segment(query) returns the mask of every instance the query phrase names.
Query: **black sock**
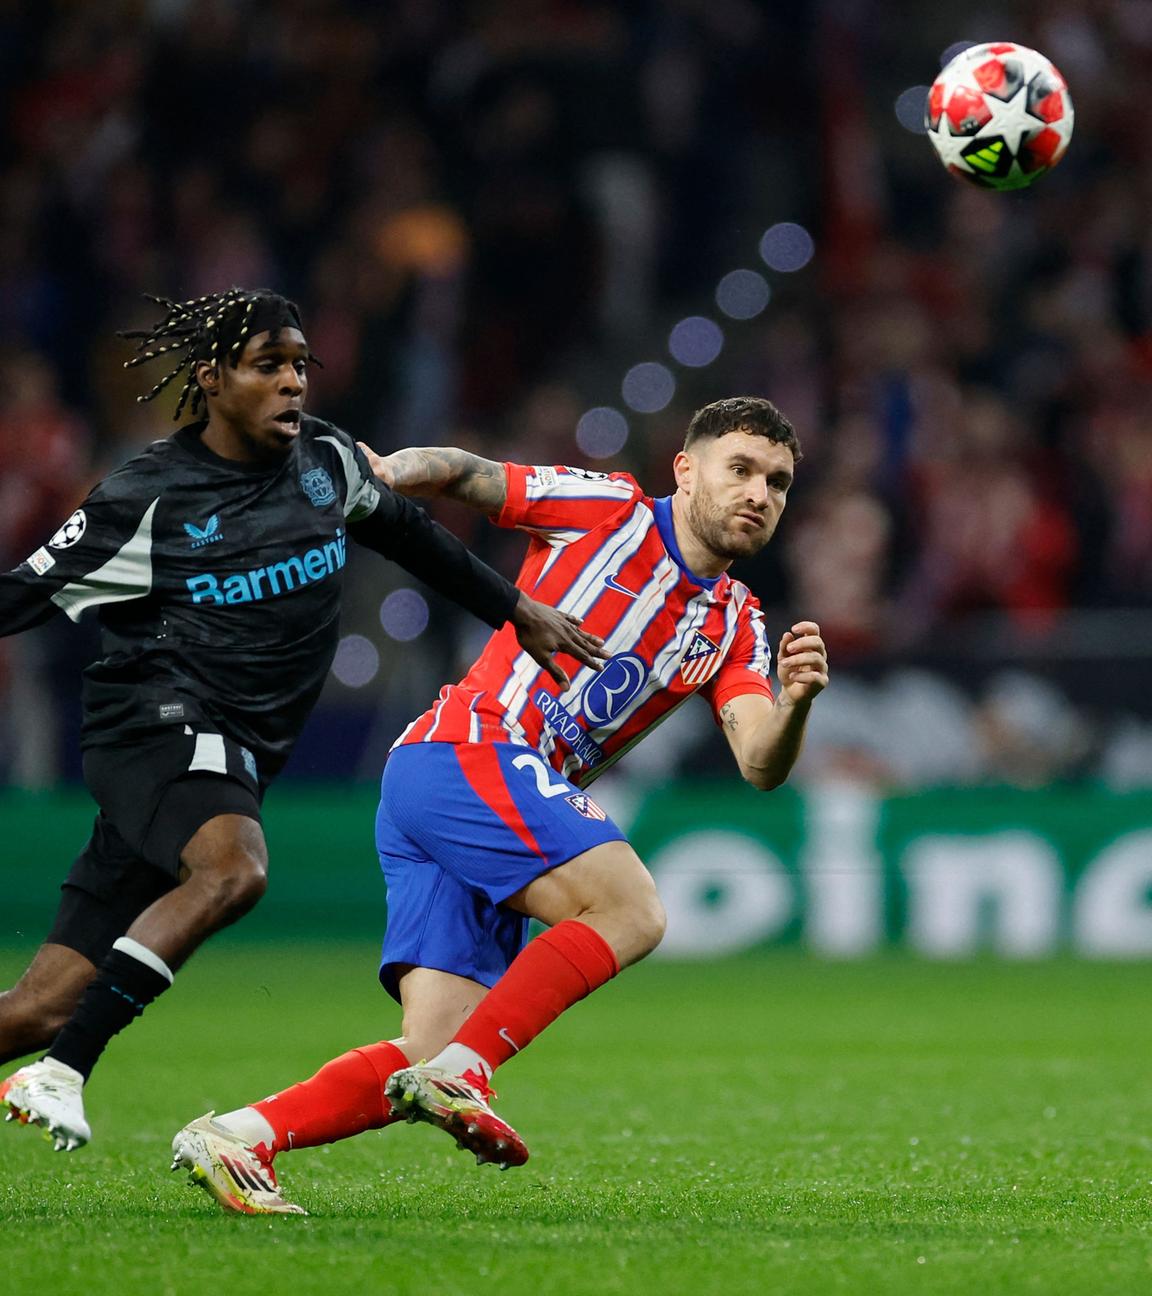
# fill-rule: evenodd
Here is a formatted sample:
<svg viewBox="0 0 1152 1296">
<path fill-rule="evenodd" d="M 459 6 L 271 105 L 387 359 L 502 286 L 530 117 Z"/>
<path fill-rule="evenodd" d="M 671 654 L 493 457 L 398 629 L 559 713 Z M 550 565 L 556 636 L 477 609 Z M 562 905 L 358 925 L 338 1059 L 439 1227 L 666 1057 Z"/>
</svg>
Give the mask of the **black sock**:
<svg viewBox="0 0 1152 1296">
<path fill-rule="evenodd" d="M 125 950 L 114 947 L 103 962 L 95 979 L 88 985 L 71 1019 L 61 1030 L 46 1055 L 75 1069 L 87 1080 L 99 1057 L 112 1037 L 130 1024 L 160 994 L 171 985 L 171 979 Z"/>
</svg>

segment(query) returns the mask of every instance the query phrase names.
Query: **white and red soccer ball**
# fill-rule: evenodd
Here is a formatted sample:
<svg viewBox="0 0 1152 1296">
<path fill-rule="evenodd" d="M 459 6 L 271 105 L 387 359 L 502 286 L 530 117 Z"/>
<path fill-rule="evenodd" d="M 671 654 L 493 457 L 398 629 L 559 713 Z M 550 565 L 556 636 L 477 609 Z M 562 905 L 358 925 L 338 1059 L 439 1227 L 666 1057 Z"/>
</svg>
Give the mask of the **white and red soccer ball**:
<svg viewBox="0 0 1152 1296">
<path fill-rule="evenodd" d="M 1074 123 L 1074 111 L 1066 83 L 1054 65 L 1041 53 L 1012 42 L 994 42 L 966 48 L 946 65 L 930 88 L 926 109 L 927 133 L 943 164 L 953 174 L 981 187 L 1007 191 L 1028 186 L 1058 163 L 1069 145 Z"/>
</svg>

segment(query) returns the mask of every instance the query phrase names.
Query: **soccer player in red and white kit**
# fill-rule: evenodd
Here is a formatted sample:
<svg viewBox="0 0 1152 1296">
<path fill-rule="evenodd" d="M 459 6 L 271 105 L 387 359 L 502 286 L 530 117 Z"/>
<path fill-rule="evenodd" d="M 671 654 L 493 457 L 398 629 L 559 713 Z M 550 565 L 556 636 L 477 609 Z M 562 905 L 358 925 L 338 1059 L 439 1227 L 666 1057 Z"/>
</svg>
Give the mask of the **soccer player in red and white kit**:
<svg viewBox="0 0 1152 1296">
<path fill-rule="evenodd" d="M 314 1077 L 252 1106 L 190 1123 L 174 1138 L 174 1163 L 225 1207 L 250 1213 L 298 1213 L 280 1194 L 271 1162 L 280 1151 L 323 1144 L 403 1119 L 424 1120 L 450 1133 L 480 1161 L 519 1166 L 529 1155 L 519 1135 L 491 1109 L 490 1075 L 571 1006 L 656 948 L 665 918 L 652 878 L 619 829 L 583 788 L 691 695 L 702 694 L 724 731 L 743 778 L 761 790 L 784 782 L 799 753 L 811 704 L 828 682 L 826 650 L 815 622 L 798 621 L 778 641 L 776 695 L 768 682 L 772 656 L 757 598 L 726 573 L 733 560 L 753 555 L 769 541 L 782 514 L 800 451 L 793 427 L 768 400 L 748 397 L 721 400 L 695 413 L 674 463 L 676 490 L 669 498 L 651 499 L 628 474 L 495 463 L 457 449 L 405 449 L 382 459 L 365 449 L 375 475 L 397 493 L 457 499 L 532 537 L 517 585 L 537 599 L 571 613 L 604 641 L 609 658 L 601 671 L 579 666 L 563 688 L 522 651 L 508 628 L 494 634 L 470 672 L 406 730 L 392 749 L 383 779 L 376 842 L 388 884 L 388 922 L 379 977 L 404 1008 L 402 1037 L 356 1049 L 326 1064 Z M 549 928 L 526 944 L 528 918 Z"/>
</svg>

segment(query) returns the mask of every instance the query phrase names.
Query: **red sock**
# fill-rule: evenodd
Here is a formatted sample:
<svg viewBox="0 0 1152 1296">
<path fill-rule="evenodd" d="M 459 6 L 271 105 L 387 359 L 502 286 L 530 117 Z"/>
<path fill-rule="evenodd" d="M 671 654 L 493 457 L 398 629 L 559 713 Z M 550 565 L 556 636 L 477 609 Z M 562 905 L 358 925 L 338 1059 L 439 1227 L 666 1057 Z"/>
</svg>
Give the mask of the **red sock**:
<svg viewBox="0 0 1152 1296">
<path fill-rule="evenodd" d="M 468 1018 L 452 1041 L 472 1049 L 495 1068 L 524 1048 L 564 1011 L 611 979 L 620 969 L 614 951 L 594 929 L 576 920 L 563 921 L 530 942 Z"/>
<path fill-rule="evenodd" d="M 398 1047 L 390 1042 L 381 1042 L 353 1050 L 327 1063 L 312 1078 L 252 1105 L 271 1125 L 276 1135 L 272 1153 L 330 1143 L 370 1130 L 382 1128 L 397 1119 L 384 1092 L 384 1084 L 393 1071 L 408 1066 L 409 1061 Z"/>
</svg>

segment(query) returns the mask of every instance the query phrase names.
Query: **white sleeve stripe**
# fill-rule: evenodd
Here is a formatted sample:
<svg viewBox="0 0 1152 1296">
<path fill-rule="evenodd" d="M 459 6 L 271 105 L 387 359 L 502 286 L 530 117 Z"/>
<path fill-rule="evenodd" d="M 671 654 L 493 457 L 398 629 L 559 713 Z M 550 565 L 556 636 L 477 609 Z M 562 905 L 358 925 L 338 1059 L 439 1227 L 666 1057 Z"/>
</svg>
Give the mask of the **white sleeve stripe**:
<svg viewBox="0 0 1152 1296">
<path fill-rule="evenodd" d="M 448 689 L 442 689 L 437 701 L 433 706 L 434 722 L 422 741 L 428 742 L 432 740 L 443 717 L 444 708 L 450 696 Z M 421 717 L 412 723 L 415 725 Z"/>
<path fill-rule="evenodd" d="M 324 435 L 317 437 L 317 441 L 327 442 L 334 446 L 341 461 L 345 479 L 345 499 L 343 509 L 345 518 L 349 521 L 358 521 L 370 515 L 378 505 L 379 495 L 374 478 L 365 478 L 357 463 L 354 452 L 336 437 Z"/>
<path fill-rule="evenodd" d="M 134 535 L 103 566 L 64 586 L 51 596 L 51 600 L 75 622 L 86 608 L 104 604 L 128 601 L 147 596 L 152 590 L 152 523 L 159 496 L 147 509 Z"/>
<path fill-rule="evenodd" d="M 531 523 L 518 523 L 515 528 L 536 535 L 555 549 L 580 540 L 586 532 L 577 530 L 565 530 L 561 531 L 546 527 L 541 527 Z"/>
<path fill-rule="evenodd" d="M 224 740 L 222 735 L 210 733 L 198 733 L 196 737 L 195 747 L 192 760 L 188 767 L 188 772 L 198 771 L 224 774 L 228 774 Z"/>
<path fill-rule="evenodd" d="M 470 714 L 469 727 L 469 743 L 479 743 L 481 731 L 480 719 L 476 712 L 476 707 L 483 694 L 478 692 L 471 702 L 468 709 Z"/>
<path fill-rule="evenodd" d="M 520 651 L 513 660 L 511 672 L 497 697 L 497 702 L 503 707 L 505 728 L 511 723 L 521 734 L 525 733 L 519 721 L 530 701 L 530 689 L 542 673 L 542 669 L 526 652 Z"/>
<path fill-rule="evenodd" d="M 410 732 L 419 723 L 423 716 L 419 716 L 407 725 L 400 735 L 394 742 L 389 749 L 389 753 L 402 745 Z"/>
<path fill-rule="evenodd" d="M 770 673 L 772 665 L 772 649 L 767 637 L 767 633 L 762 612 L 758 610 L 753 610 L 750 615 L 750 622 L 755 644 L 754 654 L 749 664 L 750 668 L 766 676 Z"/>
<path fill-rule="evenodd" d="M 554 496 L 567 501 L 595 499 L 631 498 L 634 492 L 630 482 L 612 482 L 590 483 L 583 479 L 561 478 L 557 485 L 550 485 L 536 481 L 530 481 L 526 486 L 526 498 L 536 501 Z"/>
</svg>

